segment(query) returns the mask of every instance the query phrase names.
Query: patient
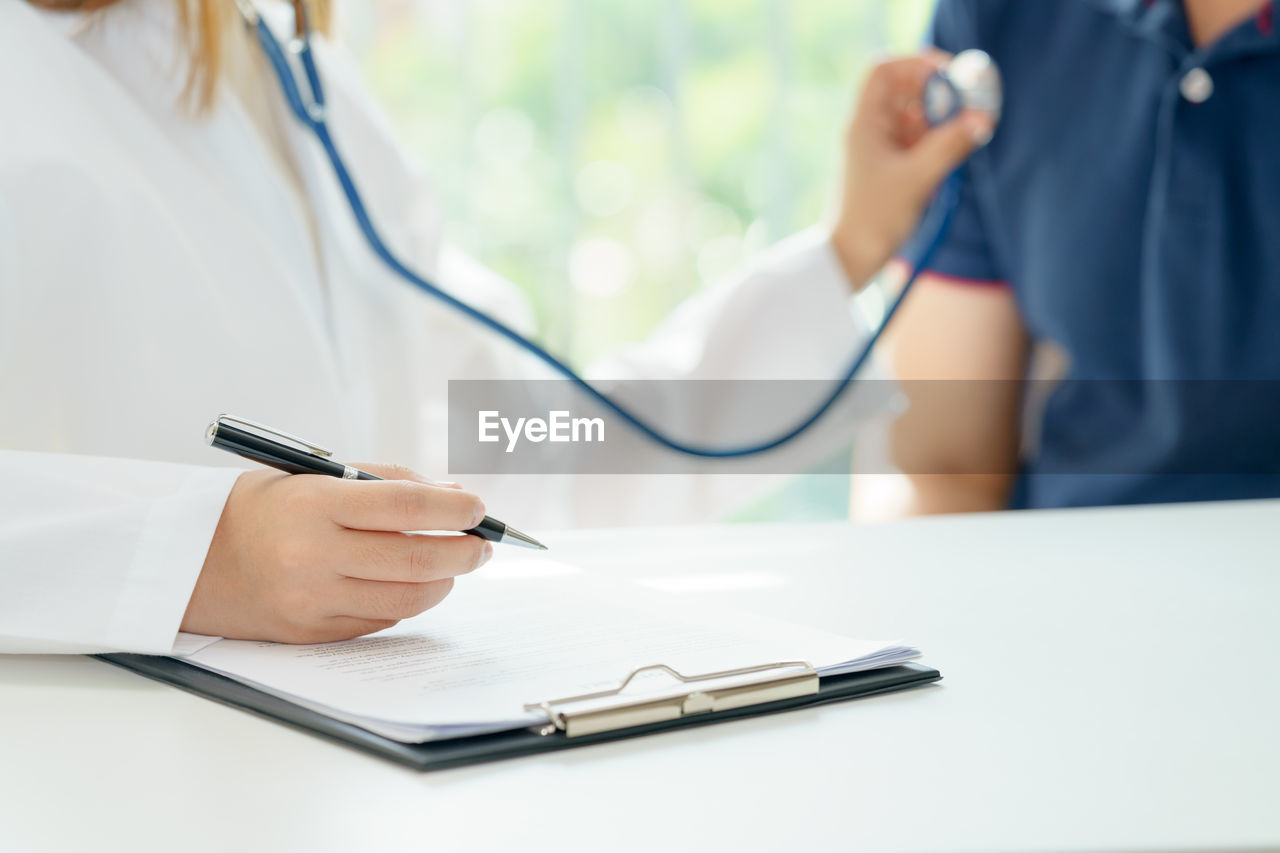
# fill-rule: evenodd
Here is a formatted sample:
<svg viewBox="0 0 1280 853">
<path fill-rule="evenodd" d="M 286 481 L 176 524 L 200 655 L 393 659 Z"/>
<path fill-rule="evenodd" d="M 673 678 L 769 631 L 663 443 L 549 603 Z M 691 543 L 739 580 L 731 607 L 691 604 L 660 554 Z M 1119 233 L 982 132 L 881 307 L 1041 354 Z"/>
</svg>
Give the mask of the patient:
<svg viewBox="0 0 1280 853">
<path fill-rule="evenodd" d="M 1276 497 L 1280 491 L 1275 425 L 1280 417 L 1280 334 L 1280 244 L 1275 233 L 1280 193 L 1280 93 L 1280 49 L 1270 4 L 1257 0 L 1102 0 L 1046 3 L 939 0 L 932 31 L 934 44 L 951 52 L 977 47 L 991 53 L 1006 78 L 1005 114 L 993 142 L 965 166 L 967 186 L 951 235 L 907 301 L 890 340 L 891 362 L 913 405 L 892 428 L 892 457 L 911 485 L 899 514 Z M 1023 379 L 1046 375 L 1065 380 L 1051 390 Z M 931 235 L 920 234 L 905 254 L 912 258 Z"/>
</svg>

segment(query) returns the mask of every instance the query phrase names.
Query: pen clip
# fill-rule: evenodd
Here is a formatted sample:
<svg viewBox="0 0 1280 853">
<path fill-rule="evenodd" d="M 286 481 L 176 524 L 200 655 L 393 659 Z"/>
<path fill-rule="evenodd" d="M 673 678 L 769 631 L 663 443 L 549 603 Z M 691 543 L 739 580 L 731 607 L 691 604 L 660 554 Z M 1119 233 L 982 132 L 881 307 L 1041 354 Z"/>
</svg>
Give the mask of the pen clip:
<svg viewBox="0 0 1280 853">
<path fill-rule="evenodd" d="M 262 433 L 271 438 L 294 444 L 312 455 L 324 458 L 329 458 L 333 457 L 333 451 L 291 434 L 282 432 L 266 425 L 223 413 L 214 420 L 213 428 L 226 424 L 247 428 Z M 210 429 L 211 440 L 214 429 Z"/>
</svg>

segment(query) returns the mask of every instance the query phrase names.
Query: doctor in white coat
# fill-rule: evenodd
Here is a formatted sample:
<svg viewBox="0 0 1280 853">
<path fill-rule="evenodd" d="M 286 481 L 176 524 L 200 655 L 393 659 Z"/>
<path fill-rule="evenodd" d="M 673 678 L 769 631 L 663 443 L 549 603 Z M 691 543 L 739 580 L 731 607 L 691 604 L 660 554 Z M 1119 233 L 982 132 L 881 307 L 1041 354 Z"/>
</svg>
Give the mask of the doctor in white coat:
<svg viewBox="0 0 1280 853">
<path fill-rule="evenodd" d="M 219 410 L 245 414 L 336 446 L 347 459 L 385 460 L 430 472 L 445 471 L 445 392 L 448 379 L 541 377 L 548 374 L 478 327 L 398 281 L 367 249 L 317 145 L 291 118 L 268 67 L 229 0 L 6 0 L 0 4 L 0 652 L 169 652 L 179 629 L 221 636 L 313 643 L 365 634 L 428 609 L 447 595 L 454 578 L 486 561 L 493 548 L 475 537 L 406 535 L 399 530 L 466 530 L 486 511 L 477 495 L 424 479 L 406 469 L 368 466 L 388 482 L 354 482 L 253 470 L 203 445 L 202 428 Z M 850 129 L 837 225 L 801 235 L 774 250 L 753 270 L 683 305 L 651 339 L 592 371 L 598 377 L 820 379 L 837 377 L 865 336 L 847 302 L 911 230 L 938 181 L 992 131 L 977 113 L 927 131 L 914 104 L 937 56 L 887 62 L 874 72 Z M 509 284 L 440 242 L 442 216 L 429 187 L 406 161 L 342 53 L 318 36 L 315 47 L 330 101 L 330 124 L 390 245 L 467 302 L 527 328 L 528 318 Z M 470 483 L 496 515 L 526 526 L 696 520 L 726 510 L 745 489 L 741 478 L 482 477 Z M 848 411 L 791 449 L 797 460 L 820 458 L 849 436 Z M 258 0 L 273 29 L 282 36 L 292 28 L 291 4 Z M 799 413 L 751 413 L 759 436 L 789 425 Z"/>
</svg>

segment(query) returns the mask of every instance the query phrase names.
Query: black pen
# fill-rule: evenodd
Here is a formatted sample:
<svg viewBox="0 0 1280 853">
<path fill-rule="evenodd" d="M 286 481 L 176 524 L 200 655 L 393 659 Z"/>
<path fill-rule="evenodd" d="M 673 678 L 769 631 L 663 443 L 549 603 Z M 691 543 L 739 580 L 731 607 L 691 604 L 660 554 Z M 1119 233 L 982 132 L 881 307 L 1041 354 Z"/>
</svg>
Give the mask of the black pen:
<svg viewBox="0 0 1280 853">
<path fill-rule="evenodd" d="M 224 414 L 217 417 L 206 430 L 206 440 L 210 445 L 292 474 L 316 474 L 354 480 L 382 480 L 380 477 L 333 460 L 331 451 L 300 438 L 254 422 Z M 548 550 L 545 545 L 499 520 L 486 516 L 478 526 L 464 532 L 495 543 L 504 543 L 537 550 Z"/>
</svg>

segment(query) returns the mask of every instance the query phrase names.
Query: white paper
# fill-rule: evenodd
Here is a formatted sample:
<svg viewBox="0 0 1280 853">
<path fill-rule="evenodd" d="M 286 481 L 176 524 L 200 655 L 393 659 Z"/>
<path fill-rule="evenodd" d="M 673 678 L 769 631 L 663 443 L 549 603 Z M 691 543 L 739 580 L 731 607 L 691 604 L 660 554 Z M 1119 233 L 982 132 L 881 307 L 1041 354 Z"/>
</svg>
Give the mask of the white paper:
<svg viewBox="0 0 1280 853">
<path fill-rule="evenodd" d="M 185 658 L 218 641 L 222 638 L 183 632 L 179 632 L 169 656 L 180 658 Z"/>
<path fill-rule="evenodd" d="M 304 646 L 222 640 L 189 655 L 186 660 L 312 708 L 400 740 L 411 742 L 491 731 L 545 721 L 543 712 L 525 712 L 523 705 L 612 688 L 637 667 L 662 663 L 688 675 L 783 661 L 807 661 L 826 675 L 905 662 L 919 653 L 896 644 L 855 640 L 753 616 L 692 606 L 680 599 L 548 561 L 523 560 L 491 566 L 460 580 L 453 594 L 439 607 L 376 635 L 339 643 Z M 667 676 L 646 676 L 626 692 L 628 696 L 670 691 L 673 682 Z"/>
</svg>

